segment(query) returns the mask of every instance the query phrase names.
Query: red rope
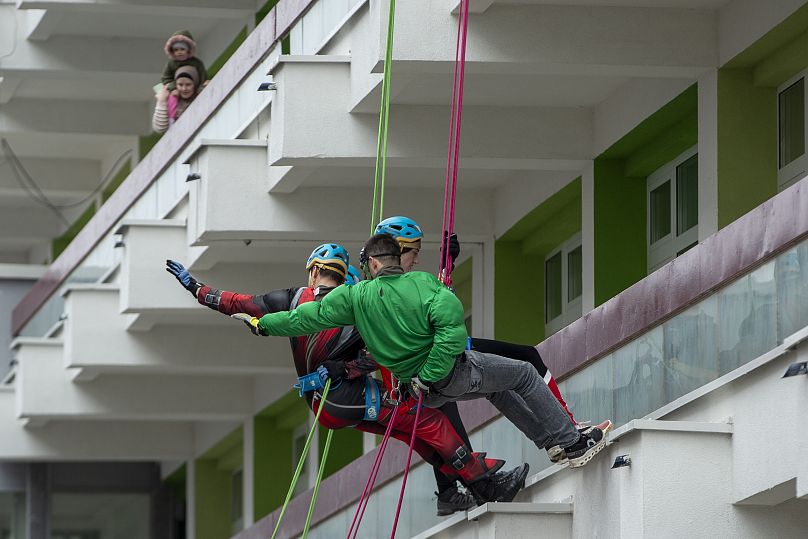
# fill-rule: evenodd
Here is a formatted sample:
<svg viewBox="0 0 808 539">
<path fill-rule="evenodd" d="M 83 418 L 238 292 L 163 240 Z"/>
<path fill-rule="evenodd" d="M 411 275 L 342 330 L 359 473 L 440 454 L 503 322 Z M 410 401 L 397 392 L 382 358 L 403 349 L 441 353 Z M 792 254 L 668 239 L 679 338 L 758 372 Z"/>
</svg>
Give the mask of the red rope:
<svg viewBox="0 0 808 539">
<path fill-rule="evenodd" d="M 395 405 L 391 413 L 389 421 L 382 441 L 377 452 L 376 458 L 370 472 L 369 477 L 361 496 L 352 522 L 347 535 L 347 539 L 354 539 L 358 533 L 363 516 L 379 471 L 383 456 L 390 438 L 393 426 L 398 409 L 398 405 Z"/>
<path fill-rule="evenodd" d="M 411 461 L 416 435 L 417 426 L 419 421 L 422 402 L 422 394 L 419 393 L 415 417 L 415 422 L 413 426 L 407 459 L 405 467 L 396 511 L 391 534 L 391 539 L 394 539 L 401 509 Z"/>
<path fill-rule="evenodd" d="M 452 235 L 454 226 L 459 158 L 460 136 L 462 117 L 464 81 L 468 22 L 468 0 L 460 0 L 460 11 L 458 19 L 458 29 L 452 93 L 449 137 L 443 211 L 443 230 Z M 447 286 L 451 285 L 452 261 L 448 251 L 448 241 L 442 241 L 441 258 L 439 272 L 441 279 Z"/>
</svg>

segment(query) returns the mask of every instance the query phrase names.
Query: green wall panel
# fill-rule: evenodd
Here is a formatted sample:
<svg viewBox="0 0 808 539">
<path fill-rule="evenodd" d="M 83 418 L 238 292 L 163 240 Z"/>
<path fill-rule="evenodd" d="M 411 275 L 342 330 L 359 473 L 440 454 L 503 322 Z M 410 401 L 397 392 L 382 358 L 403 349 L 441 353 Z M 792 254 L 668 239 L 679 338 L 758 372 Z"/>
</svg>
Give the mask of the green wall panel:
<svg viewBox="0 0 808 539">
<path fill-rule="evenodd" d="M 253 419 L 254 423 L 254 517 L 256 521 L 271 513 L 282 504 L 294 473 L 291 456 L 292 449 L 291 430 L 278 428 L 274 417 L 257 416 Z"/>
<path fill-rule="evenodd" d="M 581 230 L 581 177 L 573 180 L 526 215 L 497 240 L 495 246 L 495 335 L 497 339 L 514 342 L 535 344 L 544 339 L 544 260 L 546 255 Z"/>
<path fill-rule="evenodd" d="M 524 255 L 521 242 L 497 240 L 495 248 L 495 337 L 499 340 L 529 344 L 535 344 L 544 339 L 544 291 L 543 287 L 544 277 L 544 257 Z"/>
<path fill-rule="evenodd" d="M 718 72 L 718 227 L 722 228 L 777 193 L 777 178 L 776 89 L 771 87 L 755 87 L 751 69 L 725 69 Z"/>
<path fill-rule="evenodd" d="M 195 505 L 196 539 L 226 539 L 232 536 L 230 508 L 231 504 L 231 473 L 218 468 L 216 459 L 201 458 L 195 461 L 195 489 L 196 501 Z"/>
<path fill-rule="evenodd" d="M 595 306 L 599 305 L 646 276 L 647 262 L 646 235 L 646 178 L 632 178 L 625 175 L 625 161 L 618 159 L 606 159 L 600 158 L 595 161 L 594 174 L 594 278 Z"/>
<path fill-rule="evenodd" d="M 331 447 L 325 467 L 324 478 L 329 476 L 338 471 L 359 457 L 363 454 L 363 439 L 362 432 L 351 428 L 334 430 Z M 327 429 L 320 427 L 319 438 L 320 454 L 321 456 L 327 436 Z"/>
</svg>

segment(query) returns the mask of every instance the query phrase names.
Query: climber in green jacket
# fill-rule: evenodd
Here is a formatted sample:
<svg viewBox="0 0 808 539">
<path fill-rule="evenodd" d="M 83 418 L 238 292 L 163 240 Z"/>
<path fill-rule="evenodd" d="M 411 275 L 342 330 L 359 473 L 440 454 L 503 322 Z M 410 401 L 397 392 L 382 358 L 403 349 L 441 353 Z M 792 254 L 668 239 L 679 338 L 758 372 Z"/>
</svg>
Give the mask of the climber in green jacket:
<svg viewBox="0 0 808 539">
<path fill-rule="evenodd" d="M 400 246 L 388 234 L 375 234 L 365 244 L 363 264 L 372 278 L 350 286 L 339 286 L 319 302 L 306 303 L 294 310 L 268 314 L 260 318 L 241 317 L 254 333 L 263 335 L 292 336 L 311 334 L 332 327 L 354 325 L 362 336 L 368 349 L 379 364 L 387 368 L 416 395 L 420 393 L 426 407 L 437 407 L 449 401 L 486 398 L 542 450 L 557 446 L 565 452 L 571 468 L 585 466 L 605 445 L 604 433 L 596 427 L 585 433 L 578 432 L 566 413 L 530 364 L 498 356 L 465 349 L 467 338 L 462 303 L 434 276 L 424 272 L 405 272 L 400 265 Z"/>
</svg>

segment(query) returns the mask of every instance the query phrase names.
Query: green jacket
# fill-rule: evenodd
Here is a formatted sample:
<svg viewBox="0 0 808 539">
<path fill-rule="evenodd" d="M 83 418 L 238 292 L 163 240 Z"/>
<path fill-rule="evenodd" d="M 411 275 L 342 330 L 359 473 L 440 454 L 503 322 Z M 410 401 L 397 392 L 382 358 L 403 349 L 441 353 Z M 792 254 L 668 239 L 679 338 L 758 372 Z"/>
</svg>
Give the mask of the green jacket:
<svg viewBox="0 0 808 539">
<path fill-rule="evenodd" d="M 356 327 L 376 361 L 405 382 L 417 375 L 420 380 L 433 382 L 444 378 L 454 366 L 456 356 L 464 351 L 467 339 L 463 306 L 454 294 L 433 275 L 423 272 L 410 272 L 405 274 L 381 276 L 371 280 L 362 281 L 352 286 L 340 286 L 331 291 L 322 301 L 305 303 L 294 310 L 267 314 L 260 319 L 259 326 L 263 334 L 282 336 L 297 336 L 315 333 L 329 328 L 352 325 Z"/>
</svg>

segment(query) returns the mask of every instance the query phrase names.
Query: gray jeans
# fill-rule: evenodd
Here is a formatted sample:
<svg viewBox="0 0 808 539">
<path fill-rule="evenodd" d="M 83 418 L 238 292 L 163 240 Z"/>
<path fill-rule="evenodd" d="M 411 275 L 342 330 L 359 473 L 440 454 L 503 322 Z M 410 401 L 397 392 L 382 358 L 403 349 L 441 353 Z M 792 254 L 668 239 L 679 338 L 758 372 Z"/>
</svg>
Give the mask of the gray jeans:
<svg viewBox="0 0 808 539">
<path fill-rule="evenodd" d="M 430 393 L 424 396 L 424 405 L 433 408 L 438 407 L 449 401 L 467 400 L 486 398 L 511 422 L 542 450 L 557 444 L 564 448 L 576 443 L 580 436 L 566 413 L 531 364 L 492 354 L 486 354 L 471 350 L 458 359 L 454 368 L 445 378 L 433 384 Z"/>
</svg>

